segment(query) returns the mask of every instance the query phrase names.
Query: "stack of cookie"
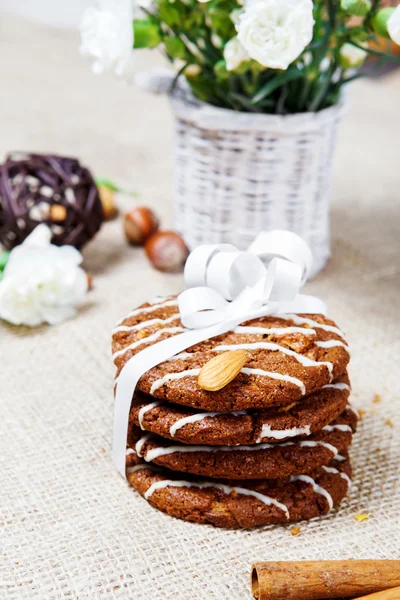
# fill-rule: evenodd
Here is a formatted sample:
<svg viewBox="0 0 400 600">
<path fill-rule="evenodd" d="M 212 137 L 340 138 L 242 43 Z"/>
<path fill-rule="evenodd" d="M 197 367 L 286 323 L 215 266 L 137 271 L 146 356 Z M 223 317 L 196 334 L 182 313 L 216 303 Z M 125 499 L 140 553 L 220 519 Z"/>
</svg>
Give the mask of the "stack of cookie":
<svg viewBox="0 0 400 600">
<path fill-rule="evenodd" d="M 351 470 L 348 451 L 357 422 L 357 414 L 348 403 L 350 387 L 346 370 L 349 359 L 349 352 L 343 333 L 332 321 L 321 315 L 286 315 L 259 318 L 246 322 L 227 333 L 201 343 L 150 370 L 140 379 L 131 409 L 127 453 L 127 475 L 130 482 L 149 503 L 172 516 L 222 527 L 245 527 L 307 519 L 326 513 L 339 503 L 349 490 Z M 183 331 L 175 296 L 145 304 L 127 315 L 113 331 L 113 359 L 119 372 L 132 356 L 150 345 Z M 245 363 L 233 379 L 217 391 L 208 391 L 199 385 L 199 373 L 214 357 L 224 353 L 234 356 L 239 351 L 245 351 Z"/>
</svg>

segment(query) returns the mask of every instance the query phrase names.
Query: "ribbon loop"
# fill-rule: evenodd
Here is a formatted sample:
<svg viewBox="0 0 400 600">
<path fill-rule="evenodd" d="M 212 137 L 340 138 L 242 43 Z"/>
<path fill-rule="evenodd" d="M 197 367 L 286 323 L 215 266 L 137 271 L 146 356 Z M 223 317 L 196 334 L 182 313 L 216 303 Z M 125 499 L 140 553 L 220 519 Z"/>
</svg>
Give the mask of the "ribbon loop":
<svg viewBox="0 0 400 600">
<path fill-rule="evenodd" d="M 261 232 L 252 243 L 247 251 L 257 255 L 265 264 L 269 264 L 273 258 L 281 258 L 298 265 L 302 271 L 302 283 L 304 284 L 311 269 L 312 263 L 312 253 L 310 248 L 306 242 L 298 235 L 286 230 L 276 230 L 267 232 Z"/>
<path fill-rule="evenodd" d="M 184 276 L 186 287 L 189 288 L 207 285 L 207 269 L 212 258 L 219 252 L 237 252 L 237 248 L 235 246 L 228 244 L 206 244 L 198 247 L 191 252 L 186 262 L 184 272 Z"/>
<path fill-rule="evenodd" d="M 196 287 L 183 291 L 178 298 L 178 305 L 182 324 L 187 328 L 191 329 L 208 326 L 221 321 L 227 313 L 228 303 L 219 292 L 207 287 Z"/>
<path fill-rule="evenodd" d="M 185 282 L 188 289 L 181 295 L 182 301 L 179 302 L 182 322 L 188 328 L 202 327 L 222 321 L 228 316 L 245 314 L 271 302 L 289 302 L 295 299 L 306 279 L 311 266 L 311 252 L 306 242 L 292 232 L 278 230 L 260 233 L 247 251 L 241 252 L 230 244 L 200 246 L 190 254 L 185 267 Z"/>
</svg>

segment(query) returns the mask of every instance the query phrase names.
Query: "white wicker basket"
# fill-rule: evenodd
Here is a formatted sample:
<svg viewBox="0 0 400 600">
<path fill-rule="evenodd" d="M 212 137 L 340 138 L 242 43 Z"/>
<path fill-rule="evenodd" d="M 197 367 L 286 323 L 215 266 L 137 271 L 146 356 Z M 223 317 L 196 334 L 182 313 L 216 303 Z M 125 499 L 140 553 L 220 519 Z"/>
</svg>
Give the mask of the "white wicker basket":
<svg viewBox="0 0 400 600">
<path fill-rule="evenodd" d="M 343 104 L 319 112 L 282 116 L 240 113 L 227 109 L 216 108 L 198 101 L 183 87 L 178 87 L 171 96 L 176 128 L 175 151 L 175 227 L 184 237 L 190 249 L 202 243 L 232 243 L 245 250 L 259 231 L 278 228 L 291 230 L 301 235 L 310 243 L 314 257 L 313 276 L 323 268 L 330 256 L 329 227 L 329 205 L 334 145 Z"/>
</svg>

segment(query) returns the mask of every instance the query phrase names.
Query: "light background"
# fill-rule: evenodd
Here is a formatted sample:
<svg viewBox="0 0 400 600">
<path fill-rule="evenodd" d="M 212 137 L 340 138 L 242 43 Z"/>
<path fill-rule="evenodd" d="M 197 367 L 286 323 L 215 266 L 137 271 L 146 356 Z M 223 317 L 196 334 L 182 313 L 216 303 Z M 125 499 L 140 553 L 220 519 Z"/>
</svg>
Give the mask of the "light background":
<svg viewBox="0 0 400 600">
<path fill-rule="evenodd" d="M 300 537 L 291 537 L 289 527 L 266 528 L 249 532 L 227 532 L 177 521 L 155 511 L 119 478 L 110 459 L 113 396 L 109 339 L 112 325 L 135 305 L 155 295 L 179 291 L 182 277 L 163 275 L 152 270 L 140 251 L 125 244 L 119 220 L 105 225 L 97 239 L 84 250 L 85 266 L 94 276 L 95 287 L 77 318 L 57 327 L 32 330 L 0 324 L 0 412 L 0 498 L 2 529 L 0 541 L 0 597 L 9 600 L 109 599 L 138 600 L 201 599 L 242 600 L 250 597 L 248 579 L 251 562 L 260 559 L 281 559 L 377 557 L 400 558 L 399 437 L 399 329 L 400 171 L 399 167 L 400 75 L 399 70 L 382 79 L 358 81 L 350 91 L 349 106 L 339 141 L 332 205 L 333 258 L 327 268 L 307 289 L 328 301 L 330 314 L 347 333 L 352 350 L 351 374 L 355 404 L 367 410 L 352 452 L 355 469 L 353 492 L 337 513 L 302 526 Z M 0 16 L 0 156 L 11 150 L 51 151 L 79 156 L 96 174 L 127 183 L 141 194 L 141 202 L 155 207 L 166 225 L 172 224 L 172 120 L 166 99 L 145 95 L 116 81 L 112 76 L 94 77 L 78 53 L 78 37 L 74 31 L 51 30 L 15 16 Z M 162 62 L 156 54 L 138 57 L 138 69 Z M 353 518 L 356 512 L 369 512 L 373 518 L 361 524 Z M 375 393 L 383 396 L 381 404 L 372 404 Z M 394 427 L 384 423 L 390 417 Z"/>
</svg>

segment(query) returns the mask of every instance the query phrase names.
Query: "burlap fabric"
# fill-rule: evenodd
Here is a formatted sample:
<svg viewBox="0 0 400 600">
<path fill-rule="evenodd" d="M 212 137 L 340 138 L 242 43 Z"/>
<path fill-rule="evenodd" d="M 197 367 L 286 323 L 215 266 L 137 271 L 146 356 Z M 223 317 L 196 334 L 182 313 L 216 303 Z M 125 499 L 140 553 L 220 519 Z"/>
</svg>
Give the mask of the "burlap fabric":
<svg viewBox="0 0 400 600">
<path fill-rule="evenodd" d="M 397 72 L 381 82 L 362 81 L 353 88 L 353 111 L 347 116 L 340 140 L 332 219 L 334 258 L 307 290 L 328 299 L 331 315 L 346 332 L 352 349 L 351 373 L 354 403 L 366 411 L 352 449 L 355 482 L 350 497 L 331 515 L 302 525 L 299 537 L 290 536 L 291 526 L 268 527 L 252 531 L 225 531 L 173 519 L 153 509 L 118 476 L 109 457 L 113 407 L 112 388 L 113 367 L 110 358 L 110 331 L 115 322 L 138 303 L 155 295 L 179 291 L 182 278 L 153 273 L 139 250 L 127 247 L 122 239 L 120 222 L 107 224 L 97 239 L 85 249 L 85 267 L 94 275 L 95 287 L 77 318 L 57 327 L 43 327 L 33 330 L 0 325 L 0 379 L 1 401 L 0 436 L 0 598 L 10 600 L 209 600 L 243 600 L 250 597 L 249 570 L 254 560 L 361 558 L 400 558 L 400 500 L 398 488 L 400 456 L 399 309 L 399 182 L 396 125 L 399 116 Z M 77 56 L 77 37 L 2 18 L 2 57 L 0 64 L 3 100 L 0 106 L 0 154 L 15 149 L 76 153 L 99 174 L 131 182 L 143 195 L 143 202 L 154 205 L 164 217 L 170 213 L 170 117 L 165 99 L 144 96 L 113 83 L 112 78 L 95 79 Z M 354 519 L 355 513 L 369 513 L 371 518 L 361 524 Z M 36 69 L 27 69 L 27 48 Z M 374 394 L 381 394 L 381 403 L 373 403 Z M 40 86 L 36 77 L 40 65 Z"/>
</svg>

